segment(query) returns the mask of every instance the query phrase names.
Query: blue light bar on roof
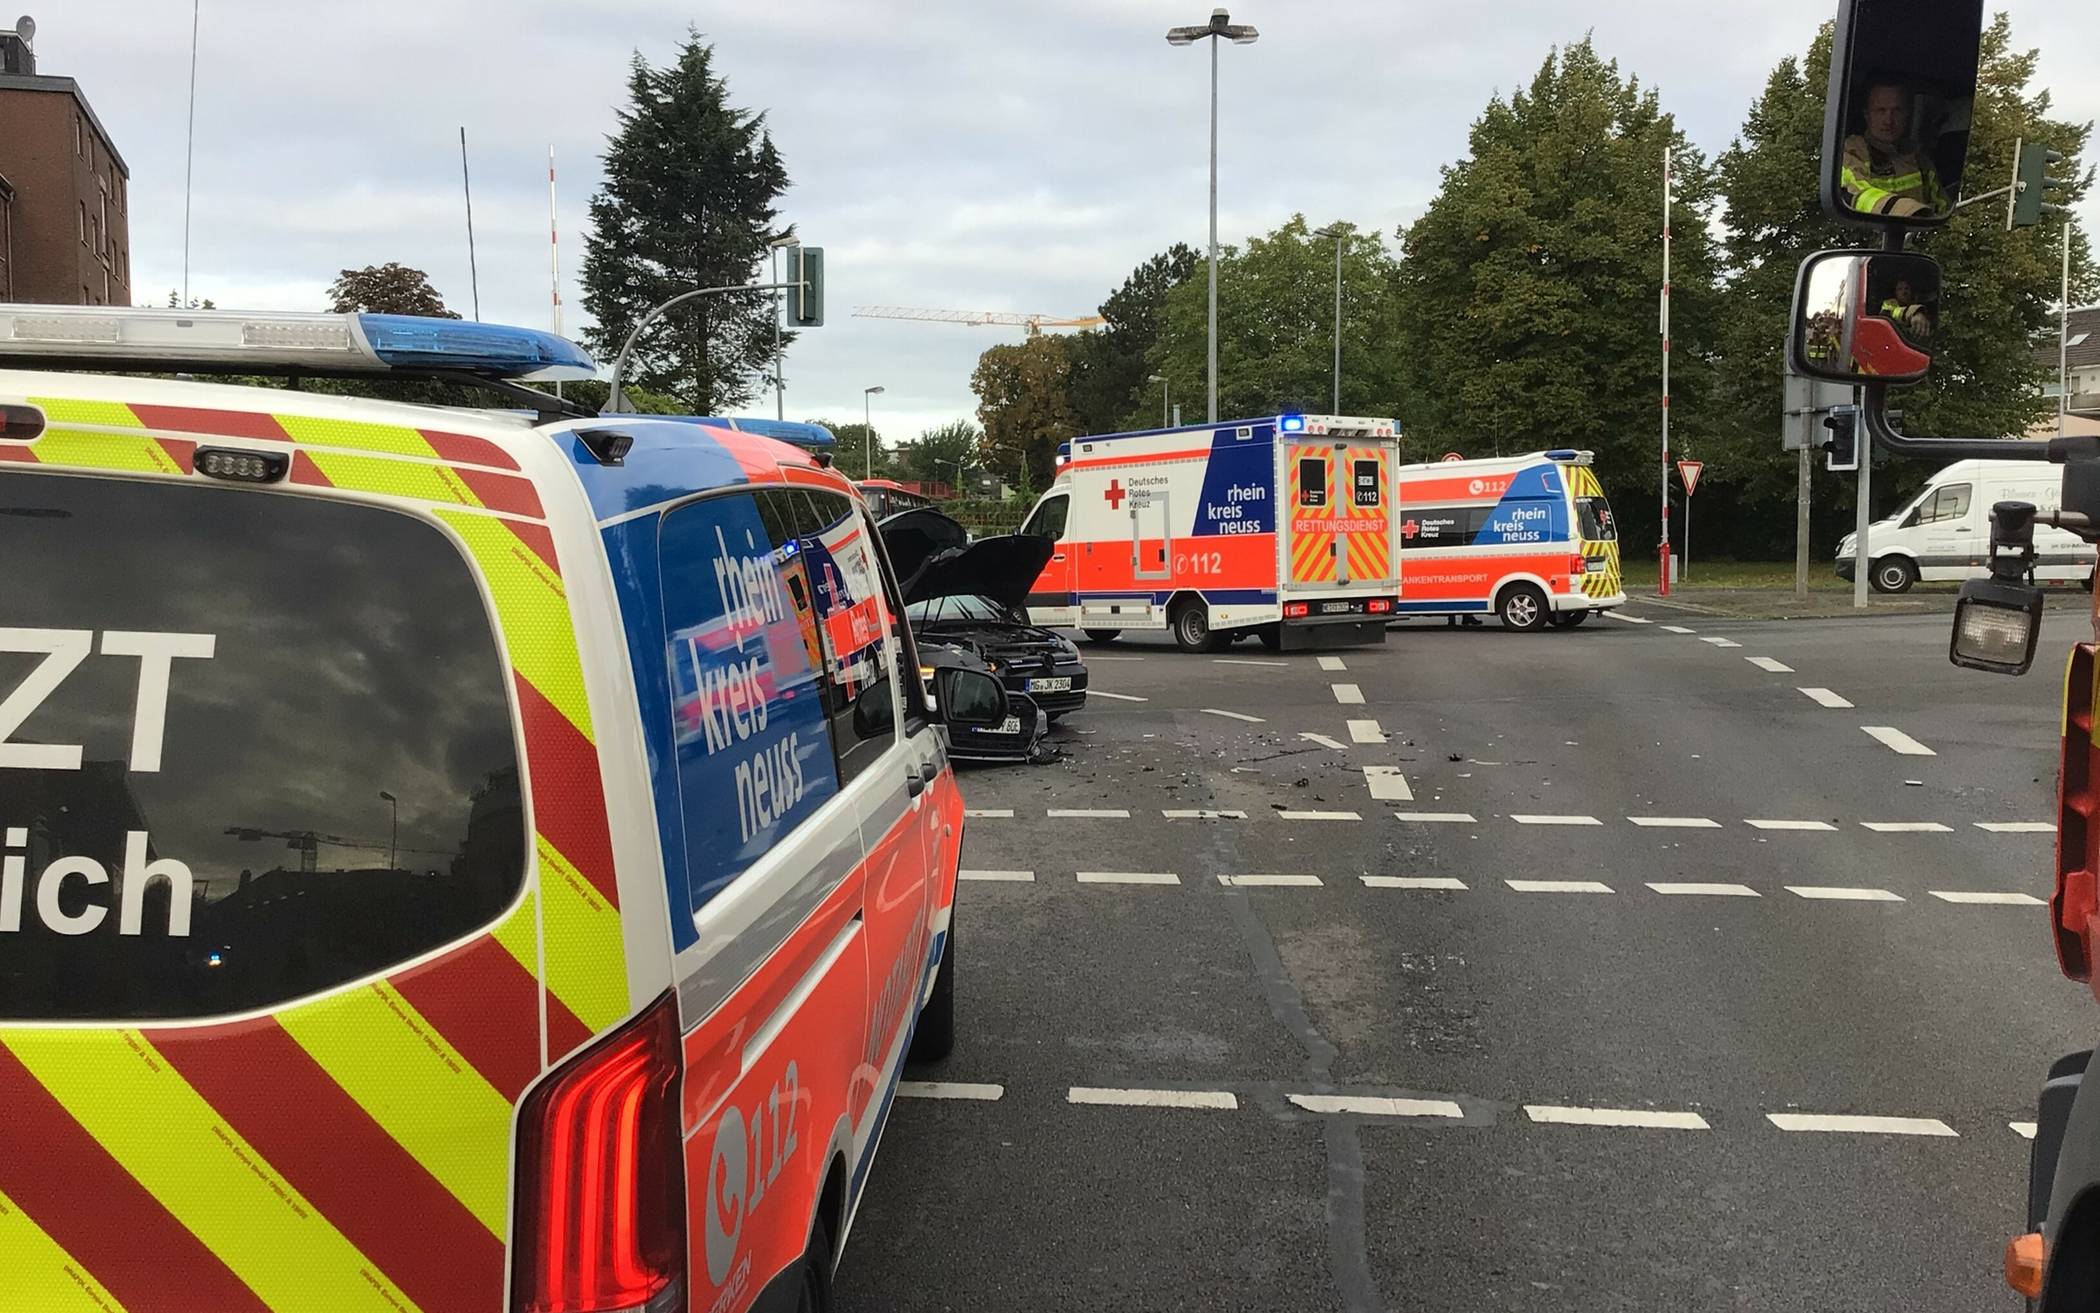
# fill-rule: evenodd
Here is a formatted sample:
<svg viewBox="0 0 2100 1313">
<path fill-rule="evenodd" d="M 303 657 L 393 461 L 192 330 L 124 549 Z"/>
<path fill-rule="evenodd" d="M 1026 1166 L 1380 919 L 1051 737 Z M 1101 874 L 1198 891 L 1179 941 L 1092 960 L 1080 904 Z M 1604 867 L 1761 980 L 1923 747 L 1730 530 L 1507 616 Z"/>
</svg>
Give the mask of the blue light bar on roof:
<svg viewBox="0 0 2100 1313">
<path fill-rule="evenodd" d="M 822 425 L 808 422 L 776 420 L 751 417 L 703 417 L 696 422 L 715 425 L 770 438 L 808 449 L 828 449 L 836 445 L 836 436 Z"/>
<path fill-rule="evenodd" d="M 1305 418 L 1301 415 L 1286 415 L 1280 417 L 1279 428 L 1285 432 L 1302 432 L 1305 427 Z"/>
<path fill-rule="evenodd" d="M 565 339 L 528 329 L 406 316 L 291 312 L 196 311 L 187 309 L 0 304 L 0 362 L 34 367 L 41 362 L 106 362 L 111 367 L 162 370 L 309 370 L 318 374 L 425 374 L 443 371 L 522 381 L 582 380 L 596 377 L 596 365 L 584 350 Z"/>
</svg>

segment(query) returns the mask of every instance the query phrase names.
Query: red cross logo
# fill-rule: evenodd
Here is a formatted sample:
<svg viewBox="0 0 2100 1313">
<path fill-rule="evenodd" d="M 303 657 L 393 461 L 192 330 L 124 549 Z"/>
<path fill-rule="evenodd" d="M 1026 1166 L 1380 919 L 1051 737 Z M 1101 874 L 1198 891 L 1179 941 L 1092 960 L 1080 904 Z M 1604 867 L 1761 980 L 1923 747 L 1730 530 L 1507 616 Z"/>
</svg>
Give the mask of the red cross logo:
<svg viewBox="0 0 2100 1313">
<path fill-rule="evenodd" d="M 1411 539 L 1418 535 L 1420 526 L 1416 521 L 1409 519 L 1403 523 L 1402 530 L 1404 539 Z"/>
<path fill-rule="evenodd" d="M 1109 503 L 1112 511 L 1119 510 L 1122 502 L 1128 496 L 1128 490 L 1121 487 L 1119 479 L 1112 479 L 1111 483 L 1104 492 L 1104 497 Z"/>
</svg>

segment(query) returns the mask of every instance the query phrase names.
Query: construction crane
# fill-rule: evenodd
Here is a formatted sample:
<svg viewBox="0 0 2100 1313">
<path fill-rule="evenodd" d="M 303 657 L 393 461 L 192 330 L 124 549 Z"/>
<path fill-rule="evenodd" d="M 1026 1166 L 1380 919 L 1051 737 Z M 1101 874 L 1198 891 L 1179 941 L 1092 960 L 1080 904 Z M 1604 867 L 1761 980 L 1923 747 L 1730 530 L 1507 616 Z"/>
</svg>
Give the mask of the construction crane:
<svg viewBox="0 0 2100 1313">
<path fill-rule="evenodd" d="M 225 829 L 225 834 L 246 842 L 254 842 L 266 839 L 286 839 L 286 849 L 298 852 L 300 873 L 311 874 L 317 870 L 318 847 L 328 846 L 388 853 L 390 864 L 397 860 L 396 852 L 435 853 L 439 850 L 403 848 L 388 842 L 351 839 L 309 830 L 291 831 L 273 831 L 249 827 L 232 826 Z"/>
<path fill-rule="evenodd" d="M 860 306 L 853 309 L 853 316 L 986 326 L 1022 326 L 1030 337 L 1036 336 L 1045 328 L 1092 328 L 1104 325 L 1107 321 L 1100 315 L 1070 317 L 990 311 L 966 311 L 889 306 Z"/>
</svg>

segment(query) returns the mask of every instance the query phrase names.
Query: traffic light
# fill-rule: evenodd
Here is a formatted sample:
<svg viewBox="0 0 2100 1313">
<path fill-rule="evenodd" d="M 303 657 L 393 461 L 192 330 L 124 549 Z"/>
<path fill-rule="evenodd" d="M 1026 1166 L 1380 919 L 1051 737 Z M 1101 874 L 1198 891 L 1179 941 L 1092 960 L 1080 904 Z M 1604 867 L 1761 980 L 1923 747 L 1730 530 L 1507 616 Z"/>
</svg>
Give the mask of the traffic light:
<svg viewBox="0 0 2100 1313">
<path fill-rule="evenodd" d="M 824 322 L 823 248 L 799 245 L 790 249 L 788 262 L 789 281 L 796 285 L 789 290 L 787 302 L 789 326 L 796 328 L 821 327 Z"/>
<path fill-rule="evenodd" d="M 2046 170 L 2066 159 L 2064 155 L 2037 142 L 2023 142 L 2018 147 L 2013 186 L 2008 207 L 2008 229 L 2035 225 L 2065 215 L 2068 207 L 2049 198 L 2049 189 L 2069 189 L 2074 181 L 2070 178 L 2050 176 Z"/>
<path fill-rule="evenodd" d="M 1856 471 L 1859 467 L 1858 440 L 1858 414 L 1855 406 L 1837 406 L 1821 421 L 1832 436 L 1822 445 L 1826 451 L 1826 469 L 1833 472 Z"/>
</svg>

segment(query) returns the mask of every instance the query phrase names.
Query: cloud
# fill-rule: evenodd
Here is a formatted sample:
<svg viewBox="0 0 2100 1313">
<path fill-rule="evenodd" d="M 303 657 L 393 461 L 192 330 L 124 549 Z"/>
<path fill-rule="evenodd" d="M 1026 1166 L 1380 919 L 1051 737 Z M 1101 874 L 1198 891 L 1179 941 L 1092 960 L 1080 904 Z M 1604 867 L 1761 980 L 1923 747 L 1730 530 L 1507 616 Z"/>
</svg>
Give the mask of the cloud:
<svg viewBox="0 0 2100 1313">
<path fill-rule="evenodd" d="M 661 63 L 692 24 L 711 41 L 736 104 L 764 111 L 793 181 L 782 211 L 829 254 L 829 325 L 802 335 L 787 363 L 789 415 L 858 418 L 861 387 L 882 383 L 892 426 L 922 427 L 974 410 L 967 379 L 981 349 L 1020 331 L 851 318 L 857 303 L 1089 314 L 1134 266 L 1178 239 L 1201 247 L 1206 230 L 1208 50 L 1168 47 L 1167 26 L 1203 20 L 1208 7 L 1183 0 L 1074 0 L 1029 6 L 988 6 L 963 0 L 806 0 L 798 5 L 620 0 L 583 7 L 546 0 L 382 0 L 352 9 L 254 0 L 203 0 L 190 285 L 222 303 L 312 307 L 338 269 L 395 259 L 425 269 L 458 309 L 470 300 L 458 133 L 465 124 L 471 149 L 482 314 L 537 326 L 550 320 L 546 155 L 556 149 L 566 328 L 577 328 L 586 209 L 635 51 Z M 1594 0 L 1575 12 L 1548 0 L 1481 5 L 1396 5 L 1383 0 L 1235 4 L 1234 19 L 1261 27 L 1259 44 L 1220 50 L 1220 237 L 1235 242 L 1302 211 L 1316 223 L 1339 217 L 1387 234 L 1420 213 L 1489 96 L 1527 83 L 1551 47 L 1592 34 L 1600 51 L 1652 87 L 1709 155 L 1725 148 L 1773 63 L 1806 47 L 1830 0 L 1759 0 L 1692 11 L 1660 0 Z M 170 0 L 77 0 L 45 18 L 39 44 L 44 70 L 78 77 L 132 168 L 134 264 L 142 298 L 180 281 L 189 6 Z M 2054 87 L 2058 113 L 2082 120 L 2100 114 L 2100 86 L 2085 75 L 2097 52 L 2081 9 L 2031 6 L 2015 14 L 2016 40 L 2044 49 L 2039 81 Z"/>
</svg>

